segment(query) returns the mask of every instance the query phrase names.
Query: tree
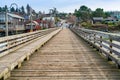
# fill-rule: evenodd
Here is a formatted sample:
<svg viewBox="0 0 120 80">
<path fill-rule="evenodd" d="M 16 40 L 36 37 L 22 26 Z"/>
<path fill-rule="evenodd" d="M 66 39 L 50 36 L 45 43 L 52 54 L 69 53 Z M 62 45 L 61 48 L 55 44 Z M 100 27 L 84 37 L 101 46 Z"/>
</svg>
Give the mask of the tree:
<svg viewBox="0 0 120 80">
<path fill-rule="evenodd" d="M 65 19 L 67 14 L 68 13 L 61 12 L 63 13 L 59 13 L 58 16 L 59 17 Z"/>
<path fill-rule="evenodd" d="M 78 17 L 79 15 L 81 19 L 86 22 L 86 21 L 90 20 L 91 14 L 91 9 L 86 6 L 83 5 L 83 7 L 82 5 L 77 13 Z"/>
<path fill-rule="evenodd" d="M 4 11 L 8 10 L 8 8 L 6 4 L 4 7 L 1 7 L 1 12 L 6 12 Z"/>
<path fill-rule="evenodd" d="M 6 10 L 8 10 L 8 8 L 6 4 L 4 8 Z"/>
<path fill-rule="evenodd" d="M 105 12 L 105 18 L 110 17 L 110 13 L 109 12 Z"/>
<path fill-rule="evenodd" d="M 0 7 L 0 12 L 2 12 L 2 7 Z"/>
<path fill-rule="evenodd" d="M 95 17 L 105 17 L 105 14 L 103 9 L 99 8 L 98 8 L 93 12 L 92 16 Z"/>
<path fill-rule="evenodd" d="M 15 12 L 19 12 L 19 10 L 20 9 L 16 8 Z"/>
<path fill-rule="evenodd" d="M 21 13 L 24 14 L 25 14 L 25 10 L 23 5 L 21 8 Z"/>
<path fill-rule="evenodd" d="M 80 7 L 79 11 L 88 11 L 88 7 L 84 5 Z"/>
<path fill-rule="evenodd" d="M 16 11 L 14 7 L 13 6 L 10 10 L 10 12 L 15 12 Z"/>
<path fill-rule="evenodd" d="M 76 9 L 75 8 L 74 14 L 76 17 L 80 17 L 80 14 L 78 10 Z"/>
<path fill-rule="evenodd" d="M 26 7 L 27 11 L 28 16 L 30 13 L 30 7 L 28 3 Z"/>
</svg>

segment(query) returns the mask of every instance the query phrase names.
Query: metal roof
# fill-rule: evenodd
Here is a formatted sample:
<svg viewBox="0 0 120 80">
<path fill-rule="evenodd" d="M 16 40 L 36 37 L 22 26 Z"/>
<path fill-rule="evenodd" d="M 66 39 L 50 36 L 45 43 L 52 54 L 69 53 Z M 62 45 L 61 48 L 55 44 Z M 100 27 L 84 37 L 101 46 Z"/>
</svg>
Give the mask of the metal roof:
<svg viewBox="0 0 120 80">
<path fill-rule="evenodd" d="M 103 20 L 103 17 L 93 17 L 93 20 Z"/>
<path fill-rule="evenodd" d="M 44 17 L 43 20 L 48 20 L 55 21 L 55 18 L 53 17 Z"/>
<path fill-rule="evenodd" d="M 38 22 L 34 21 L 33 20 L 31 24 L 31 22 L 25 25 L 39 25 Z"/>
<path fill-rule="evenodd" d="M 25 18 L 18 15 L 9 13 L 7 13 L 9 16 L 20 19 L 24 19 Z"/>
</svg>

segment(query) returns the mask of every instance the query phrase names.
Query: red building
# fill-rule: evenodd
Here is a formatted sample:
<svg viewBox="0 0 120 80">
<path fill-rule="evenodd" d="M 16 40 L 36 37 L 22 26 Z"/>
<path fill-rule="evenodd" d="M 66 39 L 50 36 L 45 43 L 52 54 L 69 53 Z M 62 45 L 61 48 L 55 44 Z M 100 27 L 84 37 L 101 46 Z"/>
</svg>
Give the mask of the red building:
<svg viewBox="0 0 120 80">
<path fill-rule="evenodd" d="M 41 29 L 49 28 L 48 25 L 48 21 L 44 20 L 42 20 L 38 19 L 34 21 L 38 22 L 39 26 L 40 24 Z"/>
<path fill-rule="evenodd" d="M 36 21 L 31 21 L 33 22 L 29 21 L 25 23 L 25 28 L 26 32 L 34 31 L 38 30 L 42 29 L 41 28 L 38 22 Z"/>
</svg>

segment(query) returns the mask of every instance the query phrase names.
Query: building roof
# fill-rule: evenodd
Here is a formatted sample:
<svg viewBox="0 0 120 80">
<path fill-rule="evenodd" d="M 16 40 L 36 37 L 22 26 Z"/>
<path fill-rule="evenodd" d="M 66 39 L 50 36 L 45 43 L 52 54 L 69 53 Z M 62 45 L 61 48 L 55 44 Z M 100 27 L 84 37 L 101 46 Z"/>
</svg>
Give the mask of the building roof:
<svg viewBox="0 0 120 80">
<path fill-rule="evenodd" d="M 117 20 L 113 17 L 109 17 L 104 20 Z"/>
<path fill-rule="evenodd" d="M 9 16 L 20 19 L 24 19 L 25 18 L 18 15 L 9 13 L 7 13 Z"/>
<path fill-rule="evenodd" d="M 103 20 L 103 17 L 93 17 L 93 20 Z"/>
<path fill-rule="evenodd" d="M 31 22 L 33 23 L 29 22 L 28 24 L 25 25 L 39 25 L 38 22 L 34 21 Z"/>
<path fill-rule="evenodd" d="M 39 19 L 34 20 L 39 23 L 41 23 L 43 21 Z"/>
<path fill-rule="evenodd" d="M 33 21 L 33 23 L 36 23 L 34 24 L 39 25 L 37 21 Z"/>
<path fill-rule="evenodd" d="M 29 26 L 32 25 L 32 26 L 36 24 L 34 23 L 29 23 L 25 25 Z"/>
<path fill-rule="evenodd" d="M 44 17 L 43 20 L 55 21 L 55 18 L 53 17 Z"/>
<path fill-rule="evenodd" d="M 49 21 L 43 20 L 38 19 L 34 21 L 37 21 L 35 22 L 42 23 L 47 23 Z"/>
</svg>

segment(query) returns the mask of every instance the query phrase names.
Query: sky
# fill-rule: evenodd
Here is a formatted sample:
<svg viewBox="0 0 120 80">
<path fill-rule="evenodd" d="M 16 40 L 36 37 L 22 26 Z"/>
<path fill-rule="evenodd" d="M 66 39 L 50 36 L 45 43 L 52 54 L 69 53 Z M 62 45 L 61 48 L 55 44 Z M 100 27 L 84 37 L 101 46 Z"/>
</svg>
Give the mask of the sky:
<svg viewBox="0 0 120 80">
<path fill-rule="evenodd" d="M 53 7 L 57 8 L 58 11 L 61 12 L 73 13 L 75 9 L 79 9 L 81 7 L 79 6 L 85 5 L 93 10 L 95 10 L 97 8 L 102 8 L 106 11 L 120 11 L 120 0 L 0 0 L 0 6 L 3 7 L 4 5 L 8 5 L 9 6 L 13 3 L 15 3 L 19 6 L 17 7 L 21 7 L 22 5 L 26 7 L 27 4 L 29 4 L 32 8 L 38 12 L 39 11 L 43 11 L 41 12 L 45 11 L 46 13 L 50 11 L 48 10 L 53 8 Z"/>
</svg>

